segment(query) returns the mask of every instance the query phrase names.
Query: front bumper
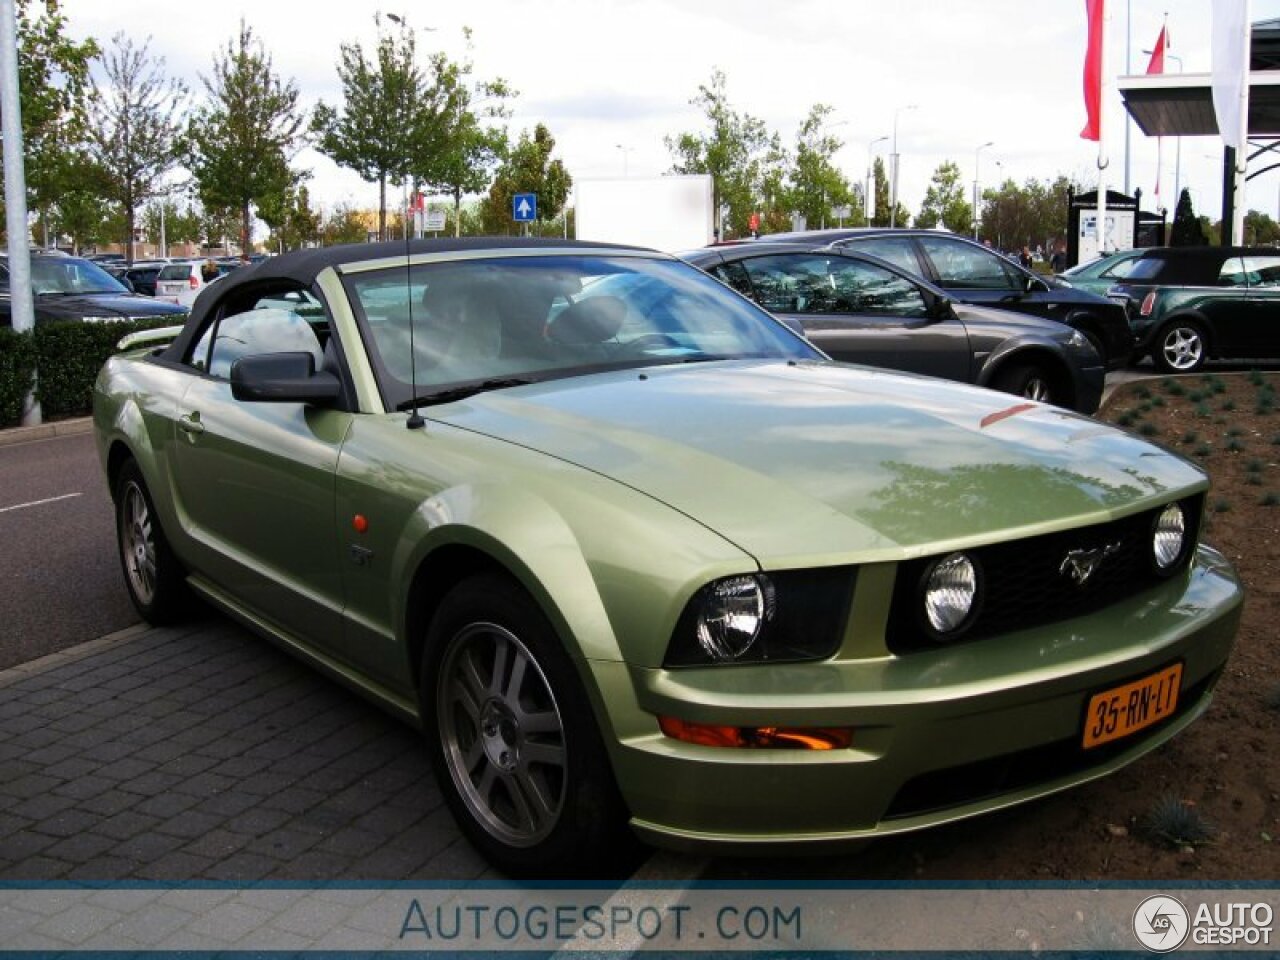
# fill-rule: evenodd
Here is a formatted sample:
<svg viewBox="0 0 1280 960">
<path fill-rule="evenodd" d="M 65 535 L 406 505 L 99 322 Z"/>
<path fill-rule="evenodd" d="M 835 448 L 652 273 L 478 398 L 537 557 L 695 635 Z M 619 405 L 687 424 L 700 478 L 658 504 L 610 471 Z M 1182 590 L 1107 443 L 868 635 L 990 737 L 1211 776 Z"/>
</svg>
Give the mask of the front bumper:
<svg viewBox="0 0 1280 960">
<path fill-rule="evenodd" d="M 741 848 L 859 839 L 918 829 L 1008 806 L 1102 776 L 1162 744 L 1204 712 L 1236 633 L 1243 593 L 1227 561 L 1203 546 L 1186 574 L 1093 615 L 1018 633 L 903 656 L 873 655 L 865 638 L 850 641 L 833 660 L 817 664 L 727 667 L 672 671 L 633 668 L 621 663 L 591 663 L 613 731 L 611 749 L 615 772 L 635 828 L 646 840 L 665 846 Z M 1172 716 L 1123 740 L 1087 751 L 1079 747 L 1089 696 L 1178 662 L 1184 664 L 1178 709 Z M 657 728 L 659 713 L 700 723 L 853 727 L 853 747 L 834 751 L 753 750 L 698 746 L 666 737 Z M 855 627 L 874 626 L 880 591 L 866 589 L 878 574 L 864 567 L 853 614 Z"/>
</svg>

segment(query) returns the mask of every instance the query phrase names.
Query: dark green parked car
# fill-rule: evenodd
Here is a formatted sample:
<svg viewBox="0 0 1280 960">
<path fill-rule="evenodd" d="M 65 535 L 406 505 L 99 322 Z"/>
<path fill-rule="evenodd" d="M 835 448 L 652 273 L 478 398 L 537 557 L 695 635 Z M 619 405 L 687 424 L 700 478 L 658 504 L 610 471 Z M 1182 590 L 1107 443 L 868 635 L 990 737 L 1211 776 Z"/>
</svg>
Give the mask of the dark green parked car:
<svg viewBox="0 0 1280 960">
<path fill-rule="evenodd" d="M 471 239 L 335 247 L 286 254 L 237 271 L 203 291 L 185 328 L 108 360 L 95 385 L 94 422 L 102 467 L 113 497 L 124 581 L 140 613 L 155 622 L 183 615 L 188 590 L 424 731 L 438 786 L 467 836 L 504 871 L 541 876 L 593 873 L 634 835 L 657 844 L 747 849 L 877 837 L 957 820 L 1062 790 L 1118 769 L 1180 733 L 1207 709 L 1237 631 L 1243 592 L 1227 559 L 1199 541 L 1207 475 L 1170 451 L 1061 408 L 977 387 L 833 362 L 769 314 L 694 267 L 653 251 L 572 242 Z"/>
<path fill-rule="evenodd" d="M 1128 267 L 1126 278 L 1112 287 L 1112 295 L 1124 297 L 1137 345 L 1137 356 L 1149 355 L 1157 369 L 1166 372 L 1190 372 L 1200 369 L 1209 359 L 1280 359 L 1280 249 L 1264 247 L 1180 247 L 1150 249 Z"/>
</svg>

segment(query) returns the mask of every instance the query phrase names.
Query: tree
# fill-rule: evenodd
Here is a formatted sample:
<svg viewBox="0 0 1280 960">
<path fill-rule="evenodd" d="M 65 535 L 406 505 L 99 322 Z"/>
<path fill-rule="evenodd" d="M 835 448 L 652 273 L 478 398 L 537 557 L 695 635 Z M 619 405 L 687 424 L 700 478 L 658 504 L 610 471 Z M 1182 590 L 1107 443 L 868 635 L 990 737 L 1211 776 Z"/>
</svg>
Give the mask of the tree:
<svg viewBox="0 0 1280 960">
<path fill-rule="evenodd" d="M 66 19 L 61 13 L 59 0 L 19 0 L 17 5 L 19 94 L 24 146 L 24 161 L 29 207 L 43 223 L 42 244 L 49 245 L 48 215 L 60 196 L 74 184 L 75 172 L 83 161 L 78 148 L 84 139 L 90 86 L 89 64 L 100 50 L 92 39 L 76 43 L 65 36 Z M 32 5 L 42 9 L 35 19 L 30 16 Z"/>
<path fill-rule="evenodd" d="M 508 234 L 512 227 L 513 197 L 518 193 L 533 193 L 537 195 L 537 216 L 539 221 L 555 220 L 567 199 L 573 181 L 561 160 L 552 156 L 556 142 L 544 124 L 537 124 L 532 135 L 523 131 L 517 143 L 499 169 L 483 205 L 482 217 L 487 233 Z"/>
<path fill-rule="evenodd" d="M 1202 225 L 1201 218 L 1197 218 L 1194 212 L 1189 189 L 1185 188 L 1180 193 L 1171 230 L 1170 246 L 1197 246 L 1206 244 L 1206 231 Z"/>
<path fill-rule="evenodd" d="M 272 234 L 268 242 L 269 246 L 279 250 L 296 249 L 319 242 L 321 235 L 321 224 L 319 215 L 310 208 L 309 192 L 305 186 L 300 186 L 293 194 L 285 198 L 270 209 L 260 208 L 262 217 L 272 228 Z"/>
<path fill-rule="evenodd" d="M 1052 182 L 1029 179 L 1021 186 L 1008 178 L 1000 186 L 983 190 L 981 222 L 984 236 L 1002 249 L 1010 249 L 1024 245 L 1048 245 L 1066 233 L 1068 192 L 1073 188 L 1070 179 L 1060 174 Z"/>
<path fill-rule="evenodd" d="M 195 110 L 188 125 L 187 165 L 194 175 L 202 205 L 215 210 L 235 209 L 240 217 L 240 247 L 245 256 L 251 250 L 252 205 L 261 198 L 288 194 L 303 178 L 288 165 L 304 122 L 297 108 L 298 90 L 294 81 L 282 82 L 272 68 L 272 61 L 252 35 L 251 29 L 241 20 L 239 34 L 214 62 L 212 78 L 201 77 L 210 100 Z"/>
<path fill-rule="evenodd" d="M 763 121 L 734 109 L 728 101 L 725 74 L 716 68 L 709 84 L 700 86 L 698 95 L 689 102 L 703 111 L 711 129 L 702 133 L 687 132 L 663 140 L 675 159 L 671 172 L 679 174 L 710 174 L 713 182 L 713 206 L 717 235 L 723 238 L 730 232 L 739 235 L 748 233 L 750 214 L 756 210 L 762 193 L 764 173 L 771 156 L 782 152 L 777 134 L 770 134 Z M 721 212 L 724 207 L 728 208 L 727 221 Z"/>
<path fill-rule="evenodd" d="M 204 239 L 200 212 L 189 206 L 181 209 L 175 201 L 167 197 L 161 197 L 143 208 L 141 215 L 143 229 L 147 236 L 158 243 L 163 232 L 165 243 L 201 243 Z M 164 213 L 164 230 L 161 229 L 161 212 L 162 208 Z"/>
<path fill-rule="evenodd" d="M 506 128 L 488 125 L 511 115 L 506 102 L 518 94 L 503 80 L 471 81 L 473 66 L 469 58 L 457 64 L 439 54 L 431 61 L 440 97 L 440 120 L 432 143 L 422 144 L 415 154 L 421 160 L 412 168 L 416 178 L 433 190 L 453 197 L 455 236 L 461 236 L 461 204 L 464 195 L 479 193 L 491 184 L 495 169 L 509 151 Z M 470 46 L 470 31 L 464 34 Z"/>
<path fill-rule="evenodd" d="M 790 173 L 790 206 L 793 211 L 804 217 L 810 227 L 817 225 L 825 227 L 832 207 L 851 204 L 853 196 L 848 180 L 834 165 L 833 158 L 844 144 L 838 138 L 823 132 L 823 127 L 834 108 L 824 104 L 815 104 L 798 131 L 794 163 Z"/>
<path fill-rule="evenodd" d="M 379 238 L 387 239 L 387 186 L 403 187 L 407 182 L 418 151 L 440 137 L 442 121 L 440 106 L 444 95 L 438 83 L 432 84 L 417 60 L 415 35 L 406 18 L 397 18 L 399 29 L 394 33 L 384 32 L 380 15 L 374 14 L 379 36 L 376 49 L 368 59 L 360 43 L 341 44 L 338 74 L 342 84 L 344 101 L 340 110 L 320 102 L 312 115 L 311 130 L 318 135 L 317 148 L 340 165 L 356 171 L 367 182 L 379 184 Z M 433 70 L 440 71 L 441 54 L 432 60 Z"/>
<path fill-rule="evenodd" d="M 889 186 L 883 159 L 878 156 L 874 158 L 873 169 L 873 176 L 874 214 L 871 219 L 871 225 L 878 227 L 888 227 L 891 221 L 890 214 L 890 195 Z M 906 222 L 898 218 L 897 222 Z"/>
<path fill-rule="evenodd" d="M 97 244 L 110 238 L 120 236 L 124 226 L 122 219 L 106 200 L 105 177 L 101 169 L 83 157 L 82 162 L 60 195 L 51 216 L 56 217 L 57 233 L 70 239 L 73 253 L 78 254 L 83 247 Z"/>
<path fill-rule="evenodd" d="M 182 105 L 188 91 L 180 81 L 164 77 L 164 59 L 149 57 L 147 41 L 137 48 L 124 34 L 117 33 L 102 60 L 107 84 L 94 86 L 92 98 L 94 120 L 88 128 L 89 154 L 102 171 L 106 196 L 122 207 L 127 259 L 132 263 L 136 215 L 141 206 L 163 192 L 162 177 L 178 163 L 178 139 L 183 122 Z"/>
<path fill-rule="evenodd" d="M 916 227 L 932 228 L 941 224 L 947 229 L 957 233 L 968 234 L 972 229 L 972 206 L 966 199 L 959 168 L 954 162 L 948 161 L 940 165 L 933 174 L 919 213 L 913 222 Z"/>
<path fill-rule="evenodd" d="M 367 229 L 363 218 L 358 210 L 348 204 L 339 204 L 324 218 L 321 228 L 321 242 L 327 246 L 352 243 L 364 243 L 367 239 Z"/>
</svg>

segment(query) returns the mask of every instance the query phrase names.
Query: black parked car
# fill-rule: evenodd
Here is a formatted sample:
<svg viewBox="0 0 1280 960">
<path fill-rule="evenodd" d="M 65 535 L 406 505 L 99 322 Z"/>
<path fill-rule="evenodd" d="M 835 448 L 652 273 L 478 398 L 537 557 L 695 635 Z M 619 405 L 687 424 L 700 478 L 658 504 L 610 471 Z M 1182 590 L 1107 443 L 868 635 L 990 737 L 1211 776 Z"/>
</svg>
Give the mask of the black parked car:
<svg viewBox="0 0 1280 960">
<path fill-rule="evenodd" d="M 954 300 L 1041 316 L 1072 326 L 1088 337 L 1111 370 L 1128 364 L 1133 352 L 1133 338 L 1122 306 L 1103 297 L 1036 274 L 983 245 L 950 233 L 923 229 L 862 228 L 815 231 L 766 235 L 761 241 L 828 244 L 877 256 L 935 284 Z"/>
<path fill-rule="evenodd" d="M 1209 359 L 1280 359 L 1280 250 L 1267 247 L 1182 247 L 1150 249 L 1131 265 L 1125 277 L 1109 289 L 1109 295 L 1126 299 L 1139 355 L 1150 355 L 1156 368 L 1168 372 L 1189 372 L 1199 369 Z"/>
<path fill-rule="evenodd" d="M 85 259 L 73 257 L 34 255 L 30 258 L 36 323 L 73 320 L 95 321 L 171 317 L 178 323 L 187 310 L 130 291 L 98 265 Z M 11 327 L 10 274 L 8 260 L 0 257 L 0 326 Z"/>
<path fill-rule="evenodd" d="M 847 250 L 808 244 L 754 243 L 711 247 L 682 254 L 683 259 L 703 269 L 789 323 L 798 323 L 812 342 L 834 359 L 936 376 L 981 385 L 1091 413 L 1098 407 L 1104 379 L 1103 363 L 1089 341 L 1081 332 L 1045 319 L 987 307 L 953 302 L 944 291 L 878 258 Z"/>
</svg>

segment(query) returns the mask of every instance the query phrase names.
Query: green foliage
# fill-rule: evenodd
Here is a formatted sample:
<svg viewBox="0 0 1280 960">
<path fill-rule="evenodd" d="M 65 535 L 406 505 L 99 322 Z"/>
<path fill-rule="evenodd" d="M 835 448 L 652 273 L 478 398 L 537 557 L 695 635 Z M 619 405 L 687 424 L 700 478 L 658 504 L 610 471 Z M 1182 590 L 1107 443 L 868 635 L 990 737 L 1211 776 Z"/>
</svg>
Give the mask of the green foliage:
<svg viewBox="0 0 1280 960">
<path fill-rule="evenodd" d="M 983 235 L 1001 249 L 1010 249 L 1027 245 L 1034 247 L 1051 238 L 1066 235 L 1067 195 L 1072 183 L 1067 177 L 1060 175 L 1052 181 L 1027 180 L 1020 186 L 1008 178 L 997 187 L 984 190 L 981 202 L 982 211 L 981 220 Z"/>
<path fill-rule="evenodd" d="M 0 328 L 0 425 L 15 424 L 20 419 L 24 398 L 31 387 L 35 370 L 36 357 L 33 337 L 28 333 L 19 333 L 9 328 Z"/>
<path fill-rule="evenodd" d="M 1201 401 L 1203 402 L 1198 403 L 1195 409 L 1196 415 L 1203 418 L 1207 418 L 1212 415 L 1212 411 L 1208 403 Z"/>
<path fill-rule="evenodd" d="M 1225 513 L 1231 511 L 1231 503 L 1225 499 L 1217 499 L 1212 506 L 1213 512 L 1218 513 Z"/>
<path fill-rule="evenodd" d="M 954 162 L 948 161 L 940 165 L 934 172 L 919 212 L 914 221 L 916 227 L 932 228 L 940 225 L 956 233 L 966 234 L 971 233 L 973 213 L 971 204 L 966 198 L 959 168 Z"/>
<path fill-rule="evenodd" d="M 162 207 L 164 212 L 164 233 L 166 244 L 181 243 L 204 243 L 205 237 L 202 228 L 202 220 L 200 211 L 192 206 L 180 207 L 172 199 L 162 198 L 146 206 L 142 211 L 141 222 L 146 233 L 158 243 L 161 236 L 161 213 Z"/>
<path fill-rule="evenodd" d="M 700 85 L 698 94 L 689 102 L 704 114 L 709 128 L 699 132 L 686 132 L 663 140 L 675 159 L 671 172 L 679 174 L 710 174 L 713 184 L 713 209 L 720 238 L 748 235 L 750 215 L 760 206 L 767 169 L 777 163 L 782 151 L 777 133 L 770 133 L 762 120 L 736 110 L 728 99 L 726 78 L 722 70 L 714 69 L 709 85 Z M 729 208 L 727 219 L 722 216 L 721 207 Z"/>
<path fill-rule="evenodd" d="M 1208 443 L 1202 443 L 1197 446 L 1194 452 L 1196 456 L 1203 458 L 1212 455 L 1212 446 Z"/>
<path fill-rule="evenodd" d="M 834 109 L 828 105 L 815 103 L 798 131 L 794 159 L 790 172 L 790 186 L 787 194 L 790 210 L 804 217 L 809 228 L 819 228 L 827 225 L 834 219 L 831 212 L 833 207 L 853 204 L 854 195 L 851 185 L 835 164 L 834 157 L 843 146 L 843 142 L 823 129 Z M 860 211 L 854 219 L 861 220 Z"/>
<path fill-rule="evenodd" d="M 1163 389 L 1171 396 L 1180 397 L 1185 395 L 1186 391 L 1184 387 L 1179 381 L 1171 379 L 1167 379 L 1162 382 Z"/>
<path fill-rule="evenodd" d="M 240 218 L 240 246 L 245 254 L 251 249 L 252 205 L 266 198 L 288 195 L 303 178 L 289 168 L 289 160 L 298 142 L 304 119 L 298 111 L 298 88 L 292 80 L 283 83 L 272 68 L 272 60 L 242 20 L 238 35 L 215 60 L 212 78 L 202 78 L 210 100 L 194 112 L 188 125 L 186 166 L 192 171 L 200 199 L 205 209 L 237 211 Z"/>
<path fill-rule="evenodd" d="M 1191 444 L 1199 441 L 1199 435 L 1196 431 L 1190 430 L 1183 434 L 1182 441 L 1185 444 Z"/>
<path fill-rule="evenodd" d="M 180 81 L 164 77 L 164 59 L 148 55 L 148 41 L 137 47 L 123 34 L 118 32 L 102 58 L 106 84 L 94 86 L 92 119 L 87 138 L 90 157 L 100 173 L 102 194 L 120 207 L 124 218 L 126 257 L 132 261 L 135 221 L 141 206 L 163 193 L 162 177 L 178 163 L 180 146 L 178 140 L 183 121 L 183 104 L 188 91 Z"/>
<path fill-rule="evenodd" d="M 1179 197 L 1171 229 L 1170 246 L 1199 246 L 1208 242 L 1204 228 L 1194 212 L 1189 189 L 1184 187 Z"/>
<path fill-rule="evenodd" d="M 99 51 L 93 39 L 77 42 L 65 36 L 67 22 L 60 9 L 60 0 L 19 0 L 17 6 L 19 91 L 29 209 L 38 214 L 45 228 L 40 244 L 49 246 L 48 220 L 51 210 L 75 181 L 81 157 L 77 146 L 82 142 L 87 122 L 90 85 L 89 65 Z M 32 7 L 41 11 L 33 18 Z"/>
<path fill-rule="evenodd" d="M 1280 506 L 1280 495 L 1275 492 L 1269 492 L 1263 496 L 1259 504 L 1264 507 L 1271 507 Z"/>
<path fill-rule="evenodd" d="M 172 325 L 176 320 L 157 318 L 146 320 L 96 323 L 74 322 L 39 324 L 35 327 L 34 337 L 38 374 L 37 393 L 44 415 L 54 417 L 87 413 L 92 407 L 92 390 L 98 371 L 109 356 L 116 352 L 116 343 L 130 332 Z"/>
<path fill-rule="evenodd" d="M 1246 465 L 1246 470 L 1251 473 L 1261 473 L 1265 465 L 1263 461 L 1255 459 L 1252 459 Z"/>
<path fill-rule="evenodd" d="M 1256 368 L 1250 370 L 1247 376 L 1249 382 L 1256 387 L 1262 387 L 1267 384 L 1261 372 Z"/>
<path fill-rule="evenodd" d="M 556 142 L 544 124 L 538 124 L 532 135 L 525 131 L 500 168 L 488 195 L 482 203 L 482 215 L 487 233 L 510 234 L 516 226 L 512 219 L 513 196 L 518 193 L 535 193 L 537 197 L 537 215 L 540 221 L 555 220 L 568 198 L 573 181 L 561 160 L 552 156 Z"/>
<path fill-rule="evenodd" d="M 472 79 L 473 65 L 470 58 L 454 63 L 438 53 L 431 62 L 441 106 L 437 128 L 430 141 L 418 144 L 413 153 L 411 172 L 414 178 L 431 189 L 451 196 L 454 201 L 453 218 L 455 235 L 461 235 L 462 225 L 461 207 L 463 195 L 481 193 L 491 184 L 496 167 L 509 153 L 507 130 L 496 124 L 511 115 L 506 102 L 518 95 L 502 78 L 480 82 Z M 468 47 L 471 34 L 467 30 Z"/>
<path fill-rule="evenodd" d="M 387 183 L 400 187 L 407 183 L 415 152 L 437 140 L 442 128 L 443 94 L 438 84 L 432 84 L 417 58 L 415 35 L 406 18 L 399 18 L 398 31 L 384 32 L 380 15 L 375 14 L 378 36 L 377 48 L 369 57 L 359 42 L 341 44 L 338 70 L 344 101 L 340 109 L 319 102 L 312 117 L 311 132 L 317 135 L 316 147 L 339 165 L 354 170 L 363 180 L 379 185 L 379 237 L 387 240 Z"/>
<path fill-rule="evenodd" d="M 321 235 L 320 215 L 311 209 L 309 192 L 305 186 L 300 186 L 287 197 L 273 199 L 269 206 L 260 206 L 259 213 L 272 229 L 268 244 L 271 249 L 278 251 L 297 249 L 319 242 Z"/>
<path fill-rule="evenodd" d="M 1246 448 L 1245 444 L 1238 439 L 1233 438 L 1228 441 L 1225 449 L 1229 452 L 1236 453 L 1243 452 Z"/>
<path fill-rule="evenodd" d="M 95 323 L 73 322 L 38 324 L 33 332 L 17 333 L 7 328 L 0 328 L 0 425 L 13 425 L 20 419 L 23 398 L 38 370 L 37 396 L 45 416 L 56 417 L 85 414 L 91 409 L 93 385 L 99 370 L 107 358 L 115 352 L 118 341 L 130 332 L 171 325 L 172 320 L 158 318 L 148 320 Z"/>
<path fill-rule="evenodd" d="M 1267 214 L 1256 210 L 1249 210 L 1244 217 L 1243 231 L 1244 243 L 1248 245 L 1259 245 L 1274 246 L 1280 243 L 1280 225 Z"/>
<path fill-rule="evenodd" d="M 366 242 L 368 235 L 368 227 L 357 209 L 347 204 L 339 204 L 325 217 L 320 229 L 321 241 L 325 246 Z"/>
<path fill-rule="evenodd" d="M 1159 435 L 1159 429 L 1155 424 L 1149 423 L 1143 423 L 1141 426 L 1139 431 L 1142 436 L 1147 437 L 1153 437 Z"/>
</svg>

